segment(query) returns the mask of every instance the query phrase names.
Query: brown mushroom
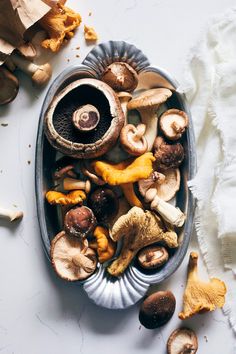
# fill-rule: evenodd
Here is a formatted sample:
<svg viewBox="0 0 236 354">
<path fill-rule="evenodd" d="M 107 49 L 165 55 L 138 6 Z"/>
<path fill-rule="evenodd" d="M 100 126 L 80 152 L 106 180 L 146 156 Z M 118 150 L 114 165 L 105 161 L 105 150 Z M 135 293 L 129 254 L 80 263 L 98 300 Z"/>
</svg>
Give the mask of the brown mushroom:
<svg viewBox="0 0 236 354">
<path fill-rule="evenodd" d="M 26 74 L 31 77 L 32 83 L 38 86 L 42 86 L 46 84 L 49 80 L 51 78 L 52 72 L 51 64 L 47 63 L 41 65 L 37 65 L 33 63 L 29 60 L 15 51 L 11 54 L 11 59 L 16 66 Z"/>
<path fill-rule="evenodd" d="M 67 235 L 63 230 L 60 233 L 56 235 L 51 244 L 51 253 L 50 251 L 52 265 L 57 274 L 62 278 L 68 281 L 82 280 L 87 278 L 94 273 L 95 269 L 96 271 L 97 261 L 95 251 L 88 247 L 88 243 L 86 239 L 82 241 L 76 237 L 71 236 Z"/>
<path fill-rule="evenodd" d="M 168 170 L 163 172 L 163 174 L 155 171 L 151 175 L 151 176 L 146 179 L 145 179 L 138 181 L 139 189 L 140 193 L 144 196 L 149 188 L 155 188 L 157 192 L 158 197 L 165 201 L 169 201 L 173 198 L 180 187 L 180 173 L 179 169 L 170 169 Z"/>
<path fill-rule="evenodd" d="M 81 132 L 90 132 L 96 128 L 100 120 L 100 115 L 98 110 L 94 106 L 90 104 L 87 104 L 80 107 L 73 113 L 72 120 L 75 127 L 77 129 Z"/>
<path fill-rule="evenodd" d="M 151 246 L 146 247 L 139 252 L 138 257 L 138 262 L 142 268 L 149 269 L 155 269 L 160 267 L 165 264 L 168 260 L 169 259 L 169 255 L 165 247 L 155 245 L 151 245 Z"/>
<path fill-rule="evenodd" d="M 100 187 L 95 190 L 89 195 L 88 202 L 88 206 L 92 209 L 95 216 L 99 222 L 102 221 L 107 221 L 115 217 L 115 216 L 118 212 L 119 207 L 119 203 L 118 199 L 115 194 L 111 189 L 104 187 Z"/>
<path fill-rule="evenodd" d="M 167 353 L 170 354 L 194 354 L 197 352 L 198 348 L 198 340 L 196 335 L 194 331 L 188 328 L 179 328 L 172 332 L 167 342 Z"/>
<path fill-rule="evenodd" d="M 85 78 L 74 81 L 63 89 L 52 101 L 45 115 L 44 121 L 45 127 L 45 133 L 52 146 L 66 155 L 77 158 L 94 158 L 103 155 L 115 145 L 119 137 L 120 131 L 124 124 L 124 115 L 118 98 L 114 91 L 105 83 L 96 79 L 89 78 Z M 100 119 L 95 129 L 85 134 L 79 130 L 75 128 L 72 120 L 73 114 L 80 107 L 88 104 L 94 106 L 99 113 Z"/>
<path fill-rule="evenodd" d="M 81 160 L 80 162 L 80 166 L 82 173 L 86 176 L 94 183 L 98 185 L 103 185 L 107 183 L 103 180 L 103 179 L 96 175 L 90 163 L 88 163 L 88 160 Z"/>
<path fill-rule="evenodd" d="M 138 96 L 134 98 L 129 102 L 127 106 L 128 110 L 134 110 L 132 109 L 138 110 L 141 116 L 142 123 L 146 124 L 146 130 L 145 137 L 148 143 L 148 152 L 152 149 L 154 141 L 157 135 L 157 130 L 158 124 L 157 120 L 158 118 L 156 113 L 160 105 L 166 101 L 172 94 L 171 90 L 164 88 L 154 88 L 156 89 L 151 89 L 143 92 Z"/>
<path fill-rule="evenodd" d="M 170 320 L 174 313 L 176 305 L 176 301 L 174 296 L 171 291 L 158 291 L 148 296 L 143 302 L 140 309 L 139 315 L 139 319 L 142 325 L 148 329 L 152 329 L 157 328 L 165 324 Z"/>
<path fill-rule="evenodd" d="M 19 88 L 19 84 L 18 80 L 9 70 L 2 66 L 0 68 L 0 88 L 1 86 L 0 93 L 0 105 L 3 105 L 9 103 L 14 100 L 18 92 Z"/>
<path fill-rule="evenodd" d="M 75 236 L 79 238 L 85 238 L 94 231 L 95 228 L 97 223 L 94 215 L 92 210 L 85 206 L 81 206 L 72 209 L 67 212 L 65 216 L 64 223 L 65 232 L 71 236 Z"/>
<path fill-rule="evenodd" d="M 110 86 L 116 91 L 125 91 L 130 92 L 134 91 L 138 84 L 138 76 L 136 71 L 128 64 L 124 62 L 114 62 L 107 67 L 101 78 L 101 80 L 105 82 Z"/>
<path fill-rule="evenodd" d="M 134 124 L 126 124 L 122 129 L 120 135 L 120 142 L 125 151 L 132 155 L 137 156 L 139 156 L 143 154 L 147 151 L 148 146 L 146 138 L 144 136 L 146 130 L 146 126 L 144 124 L 140 124 L 137 126 L 132 125 Z"/>
<path fill-rule="evenodd" d="M 155 139 L 153 148 L 154 150 L 154 155 L 156 159 L 155 164 L 158 170 L 165 170 L 169 169 L 176 168 L 181 164 L 184 158 L 184 150 L 183 146 L 179 143 L 172 144 L 168 144 L 163 138 L 159 136 Z"/>
<path fill-rule="evenodd" d="M 180 139 L 182 135 L 185 131 L 188 126 L 189 122 L 189 120 L 187 114 L 183 111 L 176 109 L 171 109 L 167 111 L 160 117 L 160 128 L 163 133 L 168 139 L 172 140 L 176 140 Z"/>
</svg>

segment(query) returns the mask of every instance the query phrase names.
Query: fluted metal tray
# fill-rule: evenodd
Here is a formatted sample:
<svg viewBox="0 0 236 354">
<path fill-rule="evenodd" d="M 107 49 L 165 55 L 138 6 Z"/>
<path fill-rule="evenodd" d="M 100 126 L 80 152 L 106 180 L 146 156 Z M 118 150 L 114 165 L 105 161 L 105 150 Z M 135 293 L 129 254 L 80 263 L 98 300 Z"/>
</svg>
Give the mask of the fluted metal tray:
<svg viewBox="0 0 236 354">
<path fill-rule="evenodd" d="M 36 148 L 35 183 L 38 218 L 44 249 L 49 259 L 50 249 L 50 241 L 60 230 L 60 221 L 55 207 L 50 206 L 45 200 L 45 193 L 52 185 L 51 168 L 55 161 L 57 153 L 48 142 L 44 135 L 43 126 L 44 115 L 53 98 L 67 85 L 77 79 L 90 77 L 99 79 L 108 65 L 116 61 L 128 62 L 139 73 L 139 84 L 137 90 L 147 89 L 157 87 L 165 87 L 171 89 L 173 93 L 167 104 L 167 109 L 176 108 L 187 112 L 190 121 L 188 130 L 183 140 L 186 153 L 185 161 L 181 168 L 181 186 L 176 198 L 176 205 L 188 215 L 184 226 L 178 230 L 179 238 L 179 246 L 166 264 L 159 270 L 149 271 L 141 270 L 134 261 L 120 278 L 116 279 L 108 274 L 103 266 L 99 266 L 96 272 L 88 279 L 80 283 L 92 301 L 101 306 L 113 309 L 122 309 L 131 306 L 144 296 L 150 285 L 160 283 L 174 273 L 180 265 L 186 253 L 189 244 L 192 228 L 194 212 L 194 200 L 187 186 L 187 181 L 193 178 L 196 170 L 196 161 L 194 137 L 191 115 L 184 97 L 177 92 L 178 83 L 171 75 L 162 69 L 151 65 L 145 55 L 133 45 L 120 41 L 111 41 L 98 45 L 88 54 L 81 65 L 71 67 L 62 72 L 54 81 L 47 92 L 40 114 Z"/>
</svg>

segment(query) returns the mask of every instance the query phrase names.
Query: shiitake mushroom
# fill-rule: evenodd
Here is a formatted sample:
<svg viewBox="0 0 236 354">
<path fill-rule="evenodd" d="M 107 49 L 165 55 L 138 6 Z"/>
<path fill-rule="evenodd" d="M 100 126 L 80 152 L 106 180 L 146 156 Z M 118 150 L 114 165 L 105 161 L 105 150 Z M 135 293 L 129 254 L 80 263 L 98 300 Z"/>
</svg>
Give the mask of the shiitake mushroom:
<svg viewBox="0 0 236 354">
<path fill-rule="evenodd" d="M 102 221 L 108 221 L 108 220 L 116 215 L 118 211 L 119 207 L 119 203 L 118 199 L 115 194 L 110 188 L 104 187 L 100 187 L 96 189 L 89 195 L 87 203 L 89 207 L 92 209 L 95 216 L 99 222 Z"/>
</svg>

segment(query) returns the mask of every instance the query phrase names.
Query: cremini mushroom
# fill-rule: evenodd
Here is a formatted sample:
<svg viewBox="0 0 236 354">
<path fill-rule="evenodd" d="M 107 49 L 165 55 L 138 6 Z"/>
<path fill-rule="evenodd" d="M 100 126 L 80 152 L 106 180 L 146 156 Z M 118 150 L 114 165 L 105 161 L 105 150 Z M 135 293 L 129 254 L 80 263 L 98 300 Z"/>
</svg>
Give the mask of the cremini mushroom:
<svg viewBox="0 0 236 354">
<path fill-rule="evenodd" d="M 151 188 L 155 188 L 157 192 L 158 197 L 165 201 L 168 201 L 172 199 L 176 194 L 180 187 L 180 173 L 179 169 L 170 169 L 166 171 L 165 170 L 162 174 L 156 171 L 154 172 L 146 179 L 138 181 L 139 189 L 140 192 L 144 197 L 147 191 L 147 190 Z"/>
<path fill-rule="evenodd" d="M 90 132 L 96 128 L 100 120 L 100 116 L 99 112 L 96 107 L 90 104 L 87 104 L 80 107 L 73 113 L 72 120 L 75 127 L 77 129 L 81 132 Z"/>
<path fill-rule="evenodd" d="M 59 276 L 65 280 L 70 281 L 82 280 L 87 278 L 95 272 L 97 264 L 96 256 L 95 251 L 88 247 L 88 243 L 87 240 L 81 240 L 76 237 L 70 236 L 65 233 L 65 231 L 61 231 L 60 233 L 56 235 L 51 244 L 51 261 L 54 269 Z"/>
<path fill-rule="evenodd" d="M 156 157 L 155 165 L 158 170 L 165 170 L 179 167 L 179 166 L 182 162 L 184 159 L 184 150 L 183 146 L 179 143 L 170 144 L 165 141 L 162 136 L 158 136 L 155 140 L 154 143 L 153 148 L 155 159 Z"/>
<path fill-rule="evenodd" d="M 155 211 L 157 211 L 166 221 L 172 225 L 179 227 L 183 226 L 184 222 L 185 222 L 186 216 L 178 207 L 176 207 L 169 203 L 163 200 L 157 195 L 157 191 L 156 188 L 149 188 L 145 194 L 145 201 L 149 203 L 150 203 L 150 208 Z"/>
<path fill-rule="evenodd" d="M 159 122 L 161 130 L 166 137 L 171 140 L 176 140 L 180 139 L 182 135 L 185 131 L 188 126 L 189 122 L 188 115 L 183 111 L 176 109 L 170 109 L 165 112 L 165 113 L 161 115 Z"/>
<path fill-rule="evenodd" d="M 117 277 L 121 275 L 125 270 L 141 248 L 157 242 L 162 242 L 171 248 L 175 248 L 178 246 L 178 242 L 176 233 L 172 231 L 166 231 L 165 227 L 161 219 L 156 214 L 146 210 L 145 211 L 138 207 L 134 207 L 126 214 L 121 216 L 114 224 L 111 231 L 111 237 L 114 241 L 118 241 L 123 238 L 123 242 L 121 251 L 118 257 L 107 269 L 110 274 Z"/>
<path fill-rule="evenodd" d="M 194 331 L 188 328 L 181 328 L 174 330 L 169 337 L 167 343 L 167 354 L 194 354 L 197 352 L 198 348 L 198 340 L 196 335 Z"/>
<path fill-rule="evenodd" d="M 105 222 L 112 218 L 117 214 L 119 207 L 119 202 L 117 197 L 113 191 L 109 188 L 105 187 L 100 187 L 96 189 L 91 193 L 90 194 L 88 200 L 88 206 L 92 209 L 95 216 L 99 222 L 101 221 Z"/>
<path fill-rule="evenodd" d="M 89 208 L 85 206 L 79 206 L 68 211 L 65 216 L 64 222 L 64 226 L 65 230 L 69 235 L 78 237 L 79 238 L 85 238 L 89 235 L 93 233 L 94 229 L 96 226 L 97 222 L 92 210 Z"/>
<path fill-rule="evenodd" d="M 138 84 L 138 76 L 136 71 L 128 64 L 124 62 L 114 62 L 107 67 L 105 71 L 102 75 L 101 80 L 105 82 L 110 86 L 116 91 L 125 91 L 130 92 L 134 91 Z"/>
<path fill-rule="evenodd" d="M 139 318 L 140 322 L 144 327 L 148 329 L 152 329 L 157 328 L 164 325 L 170 320 L 174 313 L 176 305 L 176 301 L 175 297 L 171 291 L 158 291 L 148 296 L 143 302 L 140 309 L 139 314 Z"/>
<path fill-rule="evenodd" d="M 31 77 L 33 83 L 38 86 L 42 86 L 46 84 L 49 80 L 51 77 L 52 73 L 52 69 L 50 64 L 48 63 L 41 65 L 37 65 L 33 63 L 23 56 L 14 51 L 11 55 L 11 59 L 16 66 L 25 73 L 29 76 Z"/>
<path fill-rule="evenodd" d="M 120 135 L 120 142 L 125 151 L 127 151 L 130 155 L 139 156 L 143 154 L 147 151 L 148 146 L 146 138 L 144 136 L 146 129 L 146 128 L 145 124 L 140 124 L 136 126 L 132 124 L 126 124 L 122 129 Z"/>
<path fill-rule="evenodd" d="M 146 269 L 154 269 L 158 268 L 162 266 L 168 261 L 169 257 L 169 255 L 165 247 L 156 245 L 151 245 L 146 247 L 139 252 L 137 257 L 139 265 L 143 268 Z"/>
<path fill-rule="evenodd" d="M 14 100 L 17 95 L 19 88 L 19 83 L 17 78 L 6 68 L 2 66 L 0 68 L 0 88 L 1 86 L 0 93 L 0 105 L 8 104 L 9 103 Z"/>
<path fill-rule="evenodd" d="M 11 222 L 14 221 L 19 220 L 23 218 L 23 212 L 21 211 L 9 209 L 4 208 L 0 207 L 0 219 L 4 219 Z"/>
<path fill-rule="evenodd" d="M 89 193 L 91 189 L 91 184 L 89 180 L 84 181 L 68 177 L 65 177 L 63 181 L 63 186 L 64 190 L 68 191 L 71 190 L 83 190 L 87 193 Z"/>
<path fill-rule="evenodd" d="M 134 110 L 132 109 L 138 110 L 141 116 L 142 123 L 146 124 L 146 130 L 145 137 L 148 143 L 148 152 L 152 149 L 154 141 L 157 135 L 158 125 L 158 120 L 157 111 L 160 105 L 166 101 L 172 94 L 171 90 L 164 88 L 154 88 L 156 89 L 151 89 L 143 92 L 138 96 L 134 98 L 129 102 L 127 106 L 128 110 Z"/>
<path fill-rule="evenodd" d="M 217 278 L 211 278 L 209 282 L 203 282 L 198 276 L 198 268 L 197 264 L 198 260 L 198 254 L 194 252 L 190 253 L 188 268 L 188 275 L 186 287 L 184 292 L 183 301 L 183 309 L 181 313 L 179 313 L 179 318 L 183 320 L 191 317 L 199 313 L 204 313 L 209 311 L 213 311 L 217 308 L 222 308 L 225 303 L 225 295 L 227 290 L 224 282 Z"/>
<path fill-rule="evenodd" d="M 123 125 L 126 125 L 128 121 L 127 118 L 127 106 L 128 102 L 132 99 L 132 95 L 128 92 L 120 91 L 122 92 L 117 93 L 117 95 L 119 99 L 121 106 L 122 109 L 125 117 L 125 124 Z"/>
</svg>

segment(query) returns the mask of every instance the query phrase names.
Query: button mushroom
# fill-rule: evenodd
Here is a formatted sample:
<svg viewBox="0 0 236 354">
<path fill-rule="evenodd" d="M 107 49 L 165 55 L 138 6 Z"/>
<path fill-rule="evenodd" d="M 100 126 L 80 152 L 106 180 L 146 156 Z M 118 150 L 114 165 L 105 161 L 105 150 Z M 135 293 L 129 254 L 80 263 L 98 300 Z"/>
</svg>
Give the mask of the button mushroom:
<svg viewBox="0 0 236 354">
<path fill-rule="evenodd" d="M 171 200 L 176 194 L 180 187 L 180 173 L 179 169 L 170 169 L 164 172 L 163 173 L 163 174 L 155 171 L 146 179 L 138 181 L 139 189 L 140 193 L 144 196 L 149 188 L 155 188 L 157 192 L 157 196 L 162 199 L 162 200 L 167 201 Z"/>
<path fill-rule="evenodd" d="M 98 221 L 108 221 L 109 219 L 114 218 L 118 211 L 119 207 L 119 202 L 114 192 L 110 189 L 106 187 L 100 187 L 95 190 L 89 195 L 88 202 L 88 206 L 92 209 L 94 214 Z"/>
<path fill-rule="evenodd" d="M 168 144 L 163 138 L 163 137 L 158 136 L 155 140 L 153 145 L 154 155 L 156 159 L 155 164 L 159 170 L 165 170 L 169 169 L 176 168 L 181 164 L 184 159 L 184 150 L 183 146 L 179 143 L 172 144 Z"/>
<path fill-rule="evenodd" d="M 167 111 L 160 117 L 159 123 L 160 121 L 160 128 L 163 133 L 168 139 L 172 140 L 176 140 L 180 139 L 185 130 L 188 126 L 189 120 L 187 114 L 183 111 L 176 109 L 171 109 Z"/>
<path fill-rule="evenodd" d="M 14 100 L 17 95 L 19 88 L 19 84 L 18 80 L 9 70 L 2 66 L 0 68 L 0 88 L 1 86 L 0 93 L 0 105 L 8 104 L 9 103 Z"/>
<path fill-rule="evenodd" d="M 94 231 L 94 229 L 96 226 L 96 219 L 94 215 L 92 210 L 85 206 L 81 206 L 72 209 L 67 212 L 65 216 L 64 222 L 64 226 L 65 230 L 69 235 L 78 237 L 79 238 L 85 238 Z"/>
<path fill-rule="evenodd" d="M 33 83 L 38 86 L 42 86 L 46 84 L 49 80 L 51 77 L 52 73 L 52 69 L 50 64 L 48 63 L 40 65 L 37 65 L 33 63 L 23 56 L 14 51 L 11 55 L 11 59 L 16 66 L 26 74 L 31 77 Z"/>
<path fill-rule="evenodd" d="M 132 124 L 128 124 L 122 128 L 120 135 L 120 142 L 125 151 L 127 151 L 130 155 L 139 156 L 143 154 L 147 151 L 148 146 L 146 138 L 144 136 L 146 130 L 146 126 L 144 124 L 140 124 L 136 127 Z"/>
<path fill-rule="evenodd" d="M 76 237 L 69 236 L 63 231 L 56 235 L 51 244 L 51 253 L 50 251 L 52 265 L 57 274 L 62 278 L 68 281 L 73 281 L 86 279 L 95 272 L 97 264 L 96 256 L 95 251 L 88 247 L 87 240 L 82 241 Z"/>
<path fill-rule="evenodd" d="M 197 352 L 198 348 L 198 340 L 196 335 L 194 331 L 190 329 L 186 328 L 179 328 L 172 332 L 167 342 L 167 353 L 170 354 L 194 354 Z"/>
<path fill-rule="evenodd" d="M 169 259 L 169 255 L 167 251 L 164 247 L 160 246 L 152 245 L 147 247 L 146 247 L 140 251 L 137 258 L 138 258 L 138 262 L 142 268 L 149 269 L 155 269 L 160 267 L 165 264 L 168 260 Z"/>
<path fill-rule="evenodd" d="M 73 114 L 72 120 L 75 127 L 76 128 L 81 132 L 90 132 L 96 128 L 100 120 L 100 115 L 98 110 L 94 106 L 90 104 L 86 104 L 78 108 Z"/>
<path fill-rule="evenodd" d="M 137 97 L 133 98 L 127 105 L 128 110 L 134 110 L 132 109 L 138 110 L 141 116 L 142 123 L 146 124 L 146 130 L 145 137 L 148 143 L 148 152 L 152 149 L 154 141 L 157 135 L 158 119 L 157 115 L 157 111 L 160 105 L 166 101 L 173 93 L 168 89 L 162 88 L 157 88 L 155 89 L 151 89 L 142 93 Z"/>
<path fill-rule="evenodd" d="M 130 92 L 134 91 L 138 84 L 138 76 L 136 71 L 128 64 L 124 62 L 114 62 L 107 67 L 101 78 L 101 80 L 105 82 L 110 86 L 116 91 L 126 91 Z"/>
<path fill-rule="evenodd" d="M 174 313 L 176 305 L 175 297 L 171 291 L 158 291 L 148 296 L 143 302 L 140 309 L 139 316 L 140 323 L 147 329 L 152 329 L 157 328 L 165 324 L 170 320 Z"/>
<path fill-rule="evenodd" d="M 121 275 L 129 265 L 140 249 L 144 248 L 144 247 L 157 242 L 164 242 L 169 248 L 176 248 L 178 245 L 177 236 L 175 232 L 171 231 L 165 231 L 165 227 L 161 219 L 155 214 L 146 210 L 145 211 L 138 207 L 134 207 L 126 214 L 121 216 L 114 224 L 111 231 L 111 237 L 113 241 L 117 241 L 123 238 L 123 242 L 121 251 L 118 257 L 107 269 L 110 274 L 117 277 Z"/>
</svg>

